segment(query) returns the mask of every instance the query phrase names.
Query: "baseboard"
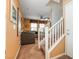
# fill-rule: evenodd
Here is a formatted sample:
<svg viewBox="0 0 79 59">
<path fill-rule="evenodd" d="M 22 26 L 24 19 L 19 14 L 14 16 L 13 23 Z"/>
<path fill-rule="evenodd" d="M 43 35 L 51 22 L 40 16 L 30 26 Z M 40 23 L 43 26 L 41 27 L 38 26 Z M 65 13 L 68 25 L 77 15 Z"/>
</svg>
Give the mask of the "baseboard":
<svg viewBox="0 0 79 59">
<path fill-rule="evenodd" d="M 21 44 L 20 47 L 19 47 L 15 56 L 15 59 L 17 59 L 17 57 L 21 47 Z"/>
<path fill-rule="evenodd" d="M 51 57 L 51 59 L 56 59 L 66 54 L 64 53 L 61 54 L 54 57 Z"/>
<path fill-rule="evenodd" d="M 68 56 L 71 58 L 73 58 L 73 56 L 71 56 L 66 53 L 64 54 Z"/>
</svg>

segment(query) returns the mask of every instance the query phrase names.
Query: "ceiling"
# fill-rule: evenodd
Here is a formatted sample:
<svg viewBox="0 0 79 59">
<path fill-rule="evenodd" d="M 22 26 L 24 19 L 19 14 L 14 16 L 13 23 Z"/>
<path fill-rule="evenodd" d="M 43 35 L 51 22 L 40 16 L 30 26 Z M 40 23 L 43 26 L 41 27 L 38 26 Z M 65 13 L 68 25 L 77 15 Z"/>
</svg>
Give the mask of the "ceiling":
<svg viewBox="0 0 79 59">
<path fill-rule="evenodd" d="M 51 10 L 52 9 L 48 6 L 47 5 L 47 4 L 49 0 L 20 0 L 20 6 L 24 15 L 25 18 L 39 18 L 41 16 L 45 16 L 46 17 L 50 16 Z"/>
</svg>

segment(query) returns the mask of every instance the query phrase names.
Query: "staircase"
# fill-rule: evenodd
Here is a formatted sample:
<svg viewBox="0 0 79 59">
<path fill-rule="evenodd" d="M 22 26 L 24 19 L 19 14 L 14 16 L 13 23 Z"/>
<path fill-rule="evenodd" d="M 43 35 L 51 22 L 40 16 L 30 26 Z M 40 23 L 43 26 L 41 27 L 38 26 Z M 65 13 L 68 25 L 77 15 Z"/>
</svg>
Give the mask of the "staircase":
<svg viewBox="0 0 79 59">
<path fill-rule="evenodd" d="M 50 59 L 50 52 L 54 50 L 54 49 L 61 41 L 61 39 L 62 41 L 65 36 L 64 27 L 64 20 L 61 16 L 61 19 L 52 26 L 53 27 L 48 28 L 47 24 L 44 29 L 43 27 L 44 31 L 45 34 L 41 35 L 43 34 L 39 31 L 41 30 L 39 27 L 38 34 L 38 47 L 43 49 L 43 50 L 45 53 L 45 59 Z"/>
</svg>

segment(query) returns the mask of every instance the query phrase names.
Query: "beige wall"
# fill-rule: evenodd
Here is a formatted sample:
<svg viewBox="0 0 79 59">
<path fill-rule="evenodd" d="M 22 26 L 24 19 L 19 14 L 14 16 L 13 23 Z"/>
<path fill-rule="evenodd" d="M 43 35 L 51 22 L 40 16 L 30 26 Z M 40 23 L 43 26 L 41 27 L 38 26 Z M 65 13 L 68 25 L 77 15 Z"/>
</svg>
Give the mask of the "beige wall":
<svg viewBox="0 0 79 59">
<path fill-rule="evenodd" d="M 31 24 L 29 19 L 27 19 L 27 21 L 25 23 L 25 31 L 28 32 L 30 31 Z"/>
<path fill-rule="evenodd" d="M 8 59 L 14 59 L 20 46 L 19 41 L 20 43 L 20 37 L 18 36 L 17 35 L 17 25 L 15 30 L 13 30 L 13 23 L 9 20 L 11 20 L 10 9 L 11 11 L 10 6 L 11 8 L 11 2 L 10 4 L 11 0 L 7 0 L 6 3 L 7 1 L 6 8 L 7 6 L 6 11 L 6 47 L 5 51 L 6 49 L 6 54 L 5 58 Z M 19 3 L 18 0 L 14 0 L 16 7 L 16 8 L 19 7 Z"/>
<path fill-rule="evenodd" d="M 67 4 L 69 2 L 73 0 L 63 0 L 63 5 Z"/>
<path fill-rule="evenodd" d="M 31 25 L 30 20 L 31 19 L 26 19 L 26 21 L 24 21 L 24 19 L 21 20 L 22 24 L 22 30 L 26 32 L 29 32 L 30 30 Z"/>
<path fill-rule="evenodd" d="M 50 54 L 50 57 L 54 57 L 61 54 L 65 52 L 65 38 L 63 38 L 63 39 L 57 46 Z"/>
</svg>

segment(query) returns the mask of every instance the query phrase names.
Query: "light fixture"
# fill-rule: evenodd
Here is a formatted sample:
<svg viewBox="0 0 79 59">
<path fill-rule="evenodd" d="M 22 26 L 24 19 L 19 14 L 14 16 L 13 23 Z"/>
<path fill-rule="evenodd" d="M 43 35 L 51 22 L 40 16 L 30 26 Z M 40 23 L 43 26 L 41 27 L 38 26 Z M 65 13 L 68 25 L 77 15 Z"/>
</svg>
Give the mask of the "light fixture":
<svg viewBox="0 0 79 59">
<path fill-rule="evenodd" d="M 55 3 L 59 4 L 60 2 L 60 0 L 49 0 L 49 3 L 48 1 L 47 6 L 52 6 L 53 3 Z"/>
</svg>

